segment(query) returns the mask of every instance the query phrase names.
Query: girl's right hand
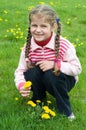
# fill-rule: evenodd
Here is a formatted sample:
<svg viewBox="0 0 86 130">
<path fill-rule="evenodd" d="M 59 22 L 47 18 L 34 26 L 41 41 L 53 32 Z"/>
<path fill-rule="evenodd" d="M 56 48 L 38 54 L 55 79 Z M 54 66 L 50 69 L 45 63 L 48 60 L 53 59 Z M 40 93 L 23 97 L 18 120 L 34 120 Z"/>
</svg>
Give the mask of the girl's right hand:
<svg viewBox="0 0 86 130">
<path fill-rule="evenodd" d="M 25 97 L 29 97 L 30 95 L 31 87 L 27 88 L 21 87 L 19 91 L 22 96 Z"/>
</svg>

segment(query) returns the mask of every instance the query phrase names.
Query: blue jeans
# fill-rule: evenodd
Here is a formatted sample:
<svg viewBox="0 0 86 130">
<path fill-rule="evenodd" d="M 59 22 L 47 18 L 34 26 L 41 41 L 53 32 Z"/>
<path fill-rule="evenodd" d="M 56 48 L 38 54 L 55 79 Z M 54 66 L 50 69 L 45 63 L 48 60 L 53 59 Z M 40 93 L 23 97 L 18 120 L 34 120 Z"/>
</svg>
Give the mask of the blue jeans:
<svg viewBox="0 0 86 130">
<path fill-rule="evenodd" d="M 59 76 L 55 76 L 53 72 L 53 70 L 49 70 L 45 72 L 44 72 L 37 66 L 33 68 L 28 70 L 25 73 L 24 71 L 24 75 L 27 82 L 29 79 L 32 83 L 33 98 L 32 96 L 33 101 L 40 100 L 42 101 L 46 96 L 46 91 L 47 91 L 55 97 L 57 105 L 59 112 L 66 115 L 67 116 L 69 116 L 72 112 L 70 103 L 69 98 L 68 92 L 73 88 L 75 84 L 75 80 L 73 76 L 69 76 L 63 73 L 60 73 Z"/>
</svg>

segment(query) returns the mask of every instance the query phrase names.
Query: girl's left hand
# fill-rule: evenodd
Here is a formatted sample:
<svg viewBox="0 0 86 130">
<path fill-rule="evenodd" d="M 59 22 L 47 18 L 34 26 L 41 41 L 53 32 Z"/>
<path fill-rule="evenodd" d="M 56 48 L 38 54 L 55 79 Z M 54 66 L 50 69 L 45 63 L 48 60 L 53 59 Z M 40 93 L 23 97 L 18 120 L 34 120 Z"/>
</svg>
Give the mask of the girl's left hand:
<svg viewBox="0 0 86 130">
<path fill-rule="evenodd" d="M 54 61 L 49 61 L 43 60 L 38 62 L 37 61 L 36 65 L 40 65 L 39 66 L 42 71 L 46 71 L 53 68 L 54 66 Z"/>
</svg>

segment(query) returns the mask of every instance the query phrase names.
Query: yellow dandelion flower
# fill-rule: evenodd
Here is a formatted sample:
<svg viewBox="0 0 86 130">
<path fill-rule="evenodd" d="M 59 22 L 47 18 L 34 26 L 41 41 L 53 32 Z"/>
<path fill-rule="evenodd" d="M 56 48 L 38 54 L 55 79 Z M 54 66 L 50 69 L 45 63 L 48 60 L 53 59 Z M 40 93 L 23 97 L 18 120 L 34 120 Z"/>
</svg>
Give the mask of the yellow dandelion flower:
<svg viewBox="0 0 86 130">
<path fill-rule="evenodd" d="M 4 13 L 7 14 L 9 12 L 6 10 L 4 10 Z"/>
<path fill-rule="evenodd" d="M 10 32 L 14 32 L 14 29 L 10 29 Z"/>
<path fill-rule="evenodd" d="M 65 22 L 69 25 L 70 23 L 70 21 Z"/>
<path fill-rule="evenodd" d="M 24 49 L 22 48 L 24 47 L 20 47 L 20 50 Z"/>
<path fill-rule="evenodd" d="M 0 22 L 4 19 L 0 18 Z"/>
<path fill-rule="evenodd" d="M 45 4 L 45 2 L 39 2 L 39 4 Z"/>
<path fill-rule="evenodd" d="M 36 100 L 37 103 L 41 103 L 41 101 L 40 100 Z"/>
<path fill-rule="evenodd" d="M 18 27 L 18 25 L 15 26 Z"/>
<path fill-rule="evenodd" d="M 18 101 L 20 99 L 17 97 L 15 97 L 15 100 Z"/>
<path fill-rule="evenodd" d="M 41 116 L 42 119 L 50 119 L 50 115 L 46 113 L 43 113 Z"/>
<path fill-rule="evenodd" d="M 45 112 L 46 113 L 50 113 L 50 109 L 46 109 Z"/>
<path fill-rule="evenodd" d="M 85 43 L 81 42 L 80 44 L 83 45 Z"/>
<path fill-rule="evenodd" d="M 46 102 L 49 104 L 53 103 L 49 100 Z"/>
<path fill-rule="evenodd" d="M 27 104 L 33 107 L 36 107 L 36 104 L 32 101 L 31 100 L 27 102 Z"/>
<path fill-rule="evenodd" d="M 70 23 L 71 25 L 71 20 L 72 19 L 68 18 L 66 23 L 69 25 Z"/>
<path fill-rule="evenodd" d="M 81 46 L 81 44 L 78 44 L 78 46 Z"/>
<path fill-rule="evenodd" d="M 30 6 L 29 5 L 28 10 L 32 10 L 33 7 L 34 9 L 34 6 Z"/>
<path fill-rule="evenodd" d="M 56 116 L 56 113 L 54 111 L 50 110 L 49 112 L 51 116 Z"/>
<path fill-rule="evenodd" d="M 50 2 L 50 5 L 54 5 L 54 3 L 52 2 Z"/>
<path fill-rule="evenodd" d="M 8 28 L 6 31 L 7 32 L 9 32 Z"/>
<path fill-rule="evenodd" d="M 43 108 L 42 106 L 43 110 L 48 110 L 50 108 L 47 106 L 43 106 Z"/>
<path fill-rule="evenodd" d="M 23 38 L 23 36 L 20 36 L 20 38 Z"/>
<path fill-rule="evenodd" d="M 23 36 L 23 32 L 22 32 L 19 34 Z"/>
<path fill-rule="evenodd" d="M 31 81 L 27 81 L 26 83 L 25 81 L 24 88 L 28 88 L 31 87 L 32 83 Z"/>
<path fill-rule="evenodd" d="M 76 38 L 77 43 L 79 40 L 79 38 Z"/>
<path fill-rule="evenodd" d="M 19 39 L 19 36 L 16 36 L 16 39 Z"/>
<path fill-rule="evenodd" d="M 16 31 L 16 35 L 17 34 L 20 32 Z"/>
<path fill-rule="evenodd" d="M 18 28 L 18 31 L 22 30 L 20 29 L 22 28 Z"/>
</svg>

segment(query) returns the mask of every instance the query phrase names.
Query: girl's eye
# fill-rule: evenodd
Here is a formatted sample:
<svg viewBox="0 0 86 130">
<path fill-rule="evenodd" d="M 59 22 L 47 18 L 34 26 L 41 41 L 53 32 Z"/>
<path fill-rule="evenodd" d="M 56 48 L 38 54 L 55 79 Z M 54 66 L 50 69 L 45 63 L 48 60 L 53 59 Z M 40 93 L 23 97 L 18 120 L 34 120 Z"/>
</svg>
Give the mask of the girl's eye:
<svg viewBox="0 0 86 130">
<path fill-rule="evenodd" d="M 35 25 L 31 25 L 31 27 L 37 27 L 37 25 L 33 24 Z"/>
<path fill-rule="evenodd" d="M 43 25 L 40 27 L 45 28 L 46 28 L 46 25 Z"/>
</svg>

